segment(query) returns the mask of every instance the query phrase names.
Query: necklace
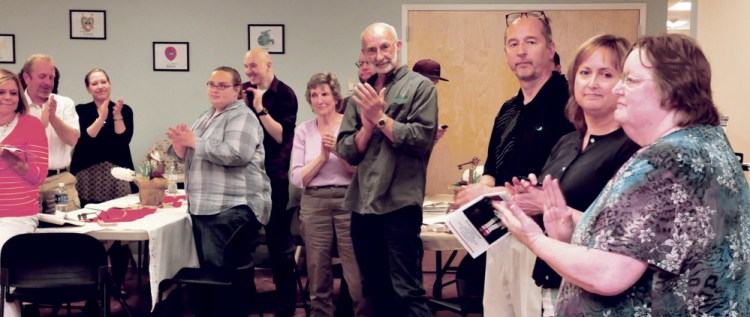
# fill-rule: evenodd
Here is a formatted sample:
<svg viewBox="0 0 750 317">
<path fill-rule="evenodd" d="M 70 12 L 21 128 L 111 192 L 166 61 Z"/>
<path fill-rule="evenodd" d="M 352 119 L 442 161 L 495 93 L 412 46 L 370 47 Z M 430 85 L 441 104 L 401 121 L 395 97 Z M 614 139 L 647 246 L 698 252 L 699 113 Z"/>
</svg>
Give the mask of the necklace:
<svg viewBox="0 0 750 317">
<path fill-rule="evenodd" d="M 18 116 L 14 114 L 14 115 L 8 122 L 4 124 L 0 124 L 0 141 L 4 140 L 10 132 L 12 132 L 11 126 L 15 127 L 14 123 L 17 117 Z"/>
</svg>

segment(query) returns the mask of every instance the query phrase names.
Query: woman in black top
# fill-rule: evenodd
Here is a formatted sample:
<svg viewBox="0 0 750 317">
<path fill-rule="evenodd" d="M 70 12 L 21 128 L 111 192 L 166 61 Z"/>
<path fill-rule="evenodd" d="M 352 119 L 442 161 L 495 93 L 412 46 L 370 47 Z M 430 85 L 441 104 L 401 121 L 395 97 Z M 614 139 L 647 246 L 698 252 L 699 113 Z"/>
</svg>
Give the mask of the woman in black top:
<svg viewBox="0 0 750 317">
<path fill-rule="evenodd" d="M 601 190 L 620 167 L 638 150 L 639 146 L 629 139 L 613 117 L 618 98 L 611 91 L 619 80 L 622 69 L 622 62 L 630 46 L 626 39 L 606 34 L 592 37 L 580 47 L 568 71 L 570 98 L 566 108 L 566 115 L 577 130 L 562 137 L 554 147 L 542 171 L 541 176 L 549 175 L 554 179 L 558 179 L 569 207 L 578 211 L 573 215 L 576 221 L 598 195 Z M 513 185 L 506 183 L 506 187 L 513 195 L 513 202 L 531 215 L 535 215 L 538 223 L 542 224 L 542 215 L 545 199 L 542 190 L 536 187 L 537 177 L 531 174 L 528 181 L 514 178 Z M 545 263 L 538 259 L 533 274 L 536 284 L 543 288 L 543 299 L 542 308 L 543 316 L 554 316 L 554 305 L 561 278 Z"/>
<path fill-rule="evenodd" d="M 114 178 L 111 173 L 112 167 L 122 167 L 130 169 L 134 169 L 129 146 L 133 133 L 133 113 L 130 107 L 124 104 L 122 96 L 115 102 L 111 101 L 110 95 L 111 87 L 108 74 L 102 69 L 94 68 L 86 74 L 84 81 L 88 91 L 94 99 L 91 103 L 77 105 L 76 110 L 82 132 L 73 154 L 71 164 L 71 171 L 76 177 L 76 186 L 82 206 L 88 203 L 99 203 L 131 194 L 134 189 L 131 183 Z M 118 241 L 104 243 L 109 249 L 112 265 L 112 275 L 117 288 L 124 293 L 122 286 L 125 278 L 130 251 L 128 246 Z"/>
<path fill-rule="evenodd" d="M 113 167 L 134 168 L 129 146 L 133 133 L 133 113 L 130 107 L 124 104 L 122 97 L 114 103 L 110 97 L 111 86 L 108 75 L 103 69 L 95 68 L 87 73 L 84 80 L 88 91 L 93 97 L 93 101 L 86 104 L 80 104 L 76 106 L 82 133 L 73 153 L 71 165 L 71 172 L 76 176 L 77 182 L 76 188 L 83 207 L 87 203 L 96 203 L 106 201 L 127 195 L 132 192 L 130 183 L 115 179 L 110 172 Z"/>
</svg>

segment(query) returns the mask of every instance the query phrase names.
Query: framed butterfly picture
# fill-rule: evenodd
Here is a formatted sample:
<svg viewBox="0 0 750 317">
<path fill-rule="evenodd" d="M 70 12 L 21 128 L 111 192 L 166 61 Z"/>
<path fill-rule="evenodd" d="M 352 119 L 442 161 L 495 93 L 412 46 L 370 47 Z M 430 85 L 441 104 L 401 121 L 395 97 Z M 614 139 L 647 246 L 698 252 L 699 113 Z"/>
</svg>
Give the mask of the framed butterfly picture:
<svg viewBox="0 0 750 317">
<path fill-rule="evenodd" d="M 70 39 L 106 40 L 106 11 L 102 10 L 70 10 Z"/>
</svg>

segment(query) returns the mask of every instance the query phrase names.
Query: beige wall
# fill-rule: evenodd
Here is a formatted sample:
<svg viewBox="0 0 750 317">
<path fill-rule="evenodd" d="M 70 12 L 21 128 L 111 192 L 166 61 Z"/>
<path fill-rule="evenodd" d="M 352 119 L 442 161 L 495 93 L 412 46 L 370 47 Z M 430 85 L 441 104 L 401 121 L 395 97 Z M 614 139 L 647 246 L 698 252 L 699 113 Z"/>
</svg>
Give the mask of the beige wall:
<svg viewBox="0 0 750 317">
<path fill-rule="evenodd" d="M 715 101 L 723 115 L 729 116 L 727 132 L 735 151 L 746 153 L 745 161 L 750 160 L 750 96 L 745 76 L 750 73 L 750 21 L 746 16 L 750 9 L 750 1 L 744 0 L 699 0 L 693 4 L 697 6 L 697 37 L 712 66 L 712 85 Z"/>
</svg>

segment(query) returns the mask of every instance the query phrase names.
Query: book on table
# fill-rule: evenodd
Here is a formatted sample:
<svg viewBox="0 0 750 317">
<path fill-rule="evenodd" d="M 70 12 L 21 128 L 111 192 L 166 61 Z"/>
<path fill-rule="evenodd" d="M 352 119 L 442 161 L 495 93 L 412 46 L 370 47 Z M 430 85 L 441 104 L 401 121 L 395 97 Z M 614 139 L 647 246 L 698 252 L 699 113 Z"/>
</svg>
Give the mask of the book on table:
<svg viewBox="0 0 750 317">
<path fill-rule="evenodd" d="M 68 226 L 84 226 L 85 222 L 78 220 L 74 220 L 64 216 L 60 216 L 52 214 L 48 214 L 38 213 L 37 217 L 39 221 L 39 226 L 42 227 Z"/>
</svg>

